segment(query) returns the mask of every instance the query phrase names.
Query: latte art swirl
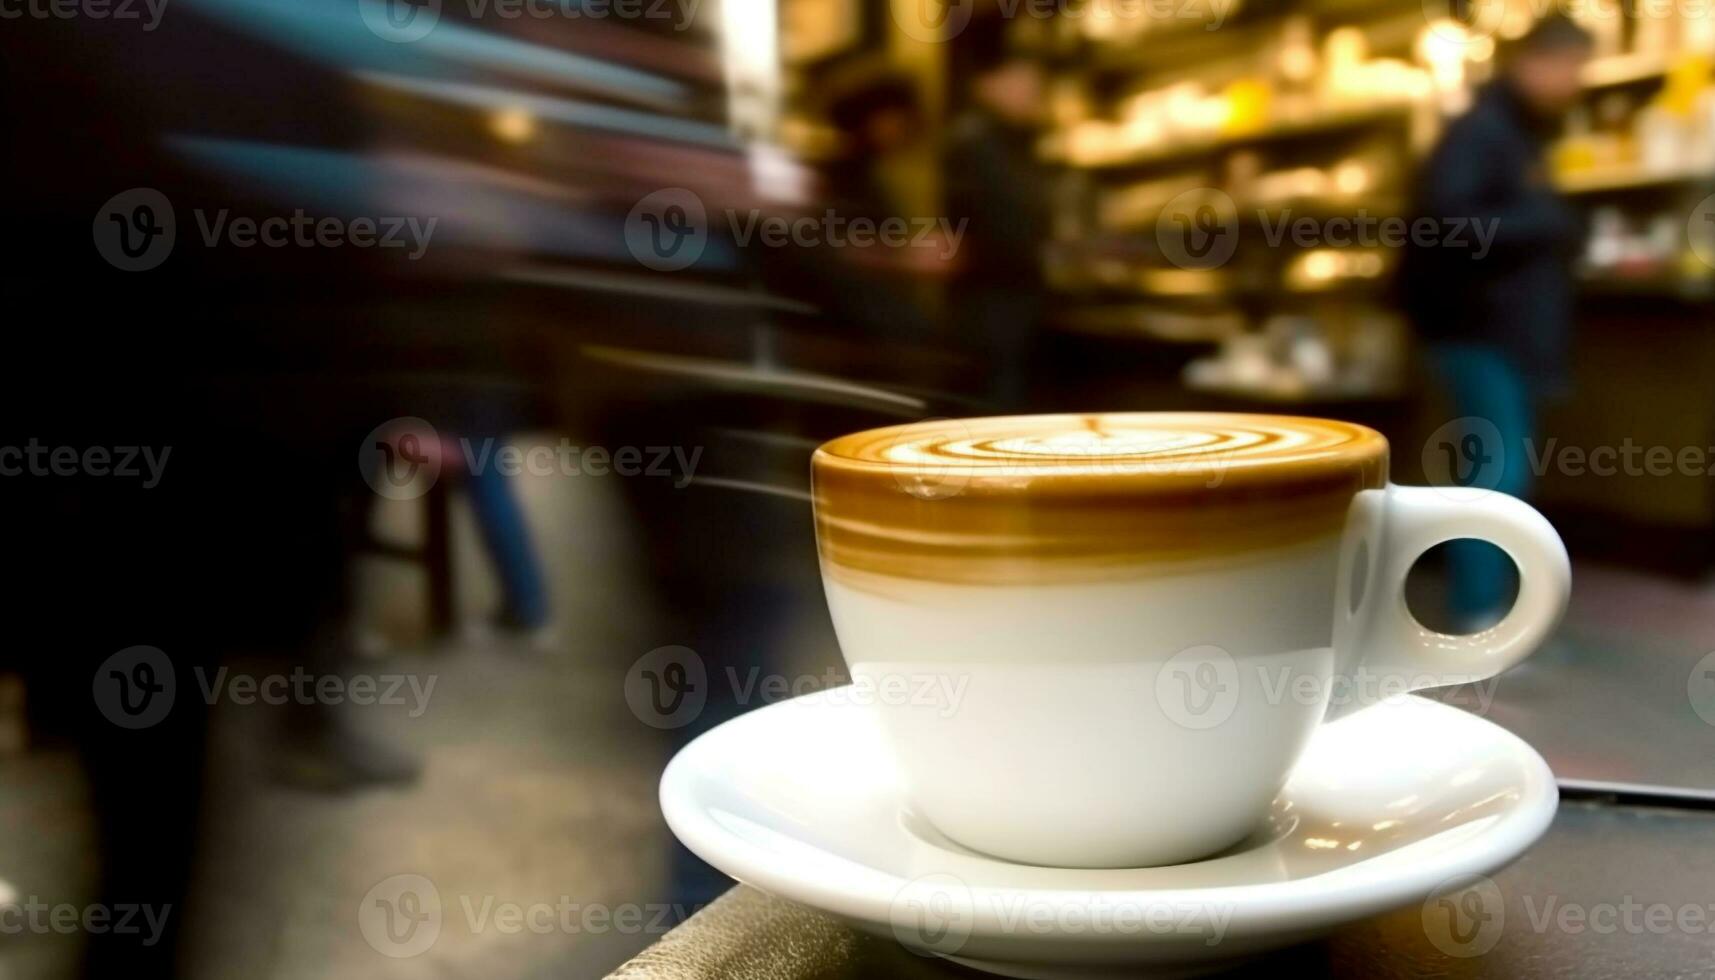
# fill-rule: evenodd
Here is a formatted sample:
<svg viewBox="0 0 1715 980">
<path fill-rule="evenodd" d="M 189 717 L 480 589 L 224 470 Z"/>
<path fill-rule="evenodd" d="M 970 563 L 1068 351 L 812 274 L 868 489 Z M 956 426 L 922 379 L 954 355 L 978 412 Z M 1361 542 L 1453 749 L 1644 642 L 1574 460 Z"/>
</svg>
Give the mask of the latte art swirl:
<svg viewBox="0 0 1715 980">
<path fill-rule="evenodd" d="M 1351 423 L 1284 416 L 1201 413 L 1117 413 L 936 420 L 857 433 L 825 443 L 812 458 L 818 532 L 824 561 L 887 575 L 977 581 L 1033 580 L 1225 555 L 1300 542 L 1336 530 L 1354 493 L 1386 482 L 1387 446 L 1378 432 Z"/>
<path fill-rule="evenodd" d="M 1228 466 L 1310 459 L 1318 454 L 1339 453 L 1372 432 L 1348 424 L 1269 416 L 1163 415 L 1129 415 L 946 420 L 875 430 L 833 441 L 822 451 L 855 462 L 873 462 L 902 467 L 960 468 L 975 476 L 1014 470 L 1022 474 L 1073 475 L 1089 470 L 1113 472 L 1185 469 L 1205 471 Z"/>
</svg>

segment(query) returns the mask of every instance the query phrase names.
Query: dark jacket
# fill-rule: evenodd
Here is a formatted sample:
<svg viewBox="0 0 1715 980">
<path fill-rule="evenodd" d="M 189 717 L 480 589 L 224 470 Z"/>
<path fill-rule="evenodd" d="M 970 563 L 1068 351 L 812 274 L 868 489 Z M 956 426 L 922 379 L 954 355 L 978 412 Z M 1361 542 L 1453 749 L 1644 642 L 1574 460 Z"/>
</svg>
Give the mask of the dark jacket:
<svg viewBox="0 0 1715 980">
<path fill-rule="evenodd" d="M 1030 132 L 1005 125 L 986 114 L 972 111 L 957 117 L 950 128 L 944 163 L 948 215 L 956 227 L 961 220 L 967 220 L 960 248 L 958 282 L 967 285 L 999 285 L 1028 292 L 1039 287 L 1042 274 L 1040 253 L 1047 234 L 1044 175 L 1035 158 Z"/>
<path fill-rule="evenodd" d="M 1414 207 L 1414 229 L 1423 218 L 1434 222 L 1435 236 L 1412 235 L 1401 269 L 1402 302 L 1420 337 L 1429 342 L 1486 342 L 1502 348 L 1539 387 L 1563 384 L 1574 297 L 1573 262 L 1584 235 L 1579 217 L 1552 188 L 1543 155 L 1554 124 L 1533 114 L 1503 79 L 1482 88 L 1471 110 L 1450 124 L 1420 173 Z"/>
</svg>

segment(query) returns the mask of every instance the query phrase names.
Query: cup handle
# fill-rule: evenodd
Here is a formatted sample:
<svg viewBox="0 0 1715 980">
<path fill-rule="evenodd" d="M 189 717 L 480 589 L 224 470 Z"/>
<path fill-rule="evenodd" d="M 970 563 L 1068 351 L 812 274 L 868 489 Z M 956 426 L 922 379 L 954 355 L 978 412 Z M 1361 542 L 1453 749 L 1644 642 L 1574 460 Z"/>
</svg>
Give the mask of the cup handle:
<svg viewBox="0 0 1715 980">
<path fill-rule="evenodd" d="M 1351 696 L 1332 700 L 1326 717 L 1331 720 L 1404 691 L 1476 681 L 1497 675 L 1525 658 L 1545 639 L 1565 611 L 1570 591 L 1570 563 L 1565 547 L 1555 530 L 1538 511 L 1517 498 L 1493 491 L 1454 488 L 1389 486 L 1385 489 L 1360 491 L 1352 504 L 1341 552 L 1335 614 L 1336 671 L 1348 679 Z M 1469 538 L 1484 540 L 1501 548 L 1519 569 L 1519 591 L 1514 605 L 1499 623 L 1475 633 L 1450 636 L 1425 627 L 1409 612 L 1403 587 L 1410 569 L 1427 550 L 1446 541 Z"/>
</svg>

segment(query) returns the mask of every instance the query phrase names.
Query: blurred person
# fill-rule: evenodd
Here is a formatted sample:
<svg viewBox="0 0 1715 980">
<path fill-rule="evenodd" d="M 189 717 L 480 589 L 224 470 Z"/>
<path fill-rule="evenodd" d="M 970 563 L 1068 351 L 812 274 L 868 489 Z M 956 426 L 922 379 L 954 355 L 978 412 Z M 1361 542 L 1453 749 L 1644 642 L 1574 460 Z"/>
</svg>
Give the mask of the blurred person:
<svg viewBox="0 0 1715 980">
<path fill-rule="evenodd" d="M 961 338 L 985 355 L 989 373 L 988 398 L 998 410 L 1022 410 L 1028 401 L 1031 360 L 1043 304 L 1043 278 L 1040 255 L 1046 232 L 1046 203 L 1041 192 L 1044 176 L 1034 154 L 1035 133 L 1043 117 L 1044 79 L 1038 63 L 1007 47 L 1003 19 L 991 17 L 974 20 L 961 36 L 969 66 L 969 84 L 964 106 L 950 126 L 944 162 L 948 216 L 953 223 L 967 222 L 948 300 Z"/>
<path fill-rule="evenodd" d="M 863 214 L 876 218 L 896 211 L 878 173 L 881 160 L 918 142 L 924 134 L 923 114 L 915 83 L 903 73 L 888 66 L 859 62 L 829 79 L 825 115 L 841 136 L 841 150 L 821 167 L 823 180 L 830 203 L 850 215 Z"/>
<path fill-rule="evenodd" d="M 1500 75 L 1478 91 L 1472 108 L 1449 124 L 1418 177 L 1414 215 L 1448 229 L 1453 221 L 1467 221 L 1490 237 L 1484 247 L 1472 233 L 1440 242 L 1419 242 L 1414 234 L 1402 265 L 1401 284 L 1405 310 L 1429 348 L 1430 363 L 1458 418 L 1486 420 L 1499 435 L 1499 446 L 1461 439 L 1453 477 L 1464 485 L 1481 486 L 1524 498 L 1531 488 L 1525 445 L 1534 430 L 1536 400 L 1565 388 L 1574 296 L 1573 261 L 1584 236 L 1576 212 L 1554 191 L 1544 159 L 1545 148 L 1581 92 L 1580 71 L 1592 52 L 1592 37 L 1567 17 L 1557 14 L 1544 17 L 1526 34 L 1502 49 Z M 1457 626 L 1478 629 L 1501 613 L 1510 575 L 1509 561 L 1497 548 L 1458 540 L 1448 545 L 1449 609 Z"/>
<path fill-rule="evenodd" d="M 354 136 L 347 114 L 333 112 L 347 83 L 236 40 L 210 41 L 208 23 L 177 13 L 139 45 L 131 22 L 95 17 L 17 19 L 0 32 L 0 195 L 13 222 L 3 244 L 8 307 L 39 322 L 8 337 L 9 378 L 0 400 L 0 447 L 45 446 L 62 458 L 90 461 L 60 472 L 8 471 L 0 481 L 0 526 L 15 568 L 7 664 L 24 676 L 31 743 L 73 747 L 88 781 L 90 847 L 79 862 L 95 877 L 87 897 L 77 883 L 43 876 L 19 884 L 32 894 L 163 912 L 159 933 L 99 929 L 81 937 L 85 977 L 177 978 L 197 857 L 208 822 L 226 816 L 204 805 L 209 709 L 198 684 L 268 632 L 293 645 L 304 642 L 309 613 L 330 599 L 337 545 L 331 499 L 303 492 L 318 477 L 261 418 L 295 423 L 328 397 L 282 408 L 251 378 L 236 378 L 232 368 L 267 343 L 264 314 L 336 293 L 337 285 L 271 287 L 241 279 L 242 258 L 228 249 L 224 265 L 193 244 L 194 209 L 228 206 L 166 152 L 159 134 L 201 126 L 246 125 L 260 140 L 310 132 L 330 142 Z M 158 269 L 124 272 L 102 253 L 91 224 L 109 198 L 133 188 L 150 188 L 178 207 L 178 246 Z M 156 479 L 116 479 L 120 459 L 148 446 L 162 465 Z M 54 835 L 80 833 L 81 814 L 26 831 L 50 854 Z M 129 227 L 156 241 L 162 216 L 144 205 Z"/>
<path fill-rule="evenodd" d="M 544 574 L 527 519 L 511 478 L 495 466 L 478 467 L 468 474 L 467 491 L 484 544 L 501 583 L 503 604 L 495 619 L 498 628 L 532 646 L 541 647 L 551 644 L 555 636 L 551 623 L 551 608 Z"/>
</svg>

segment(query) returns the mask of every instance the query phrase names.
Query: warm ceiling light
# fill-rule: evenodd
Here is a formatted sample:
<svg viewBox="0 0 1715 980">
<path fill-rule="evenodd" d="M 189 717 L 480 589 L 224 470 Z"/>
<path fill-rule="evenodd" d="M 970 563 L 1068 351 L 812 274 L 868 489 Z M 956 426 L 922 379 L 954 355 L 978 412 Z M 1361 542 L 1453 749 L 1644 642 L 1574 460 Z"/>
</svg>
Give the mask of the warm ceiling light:
<svg viewBox="0 0 1715 980">
<path fill-rule="evenodd" d="M 523 109 L 513 108 L 499 111 L 493 114 L 490 121 L 491 129 L 498 138 L 506 142 L 517 143 L 526 142 L 535 135 L 536 122 L 533 116 Z"/>
</svg>

